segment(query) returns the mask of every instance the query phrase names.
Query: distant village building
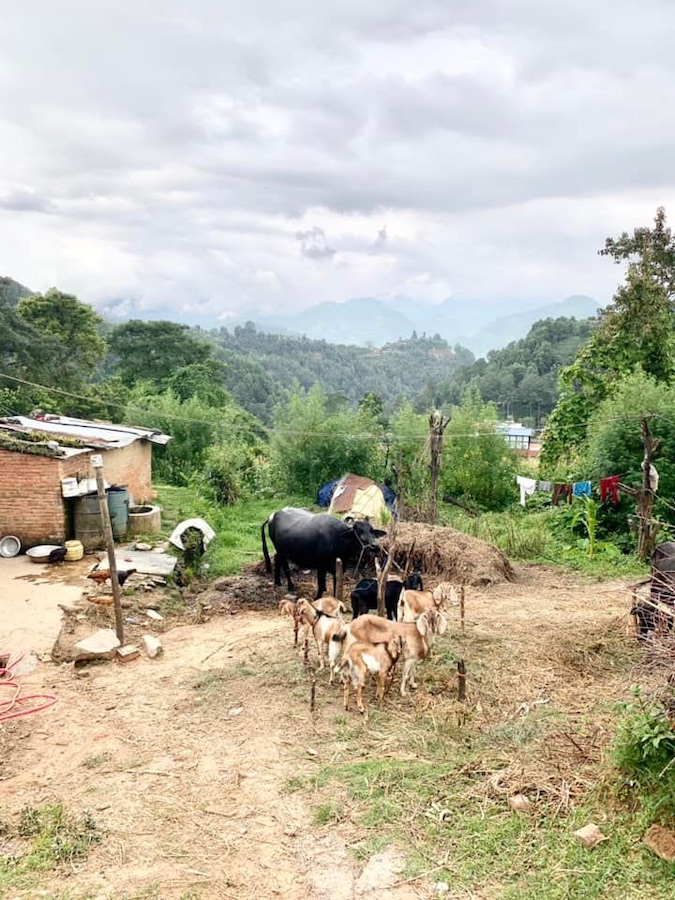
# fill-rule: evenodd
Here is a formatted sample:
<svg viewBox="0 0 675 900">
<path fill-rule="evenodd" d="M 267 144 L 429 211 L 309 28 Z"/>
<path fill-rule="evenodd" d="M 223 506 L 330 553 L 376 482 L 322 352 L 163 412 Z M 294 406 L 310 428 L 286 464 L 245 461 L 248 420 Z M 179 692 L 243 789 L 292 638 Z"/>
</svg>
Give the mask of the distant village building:
<svg viewBox="0 0 675 900">
<path fill-rule="evenodd" d="M 509 447 L 515 451 L 520 455 L 530 457 L 534 457 L 538 456 L 541 450 L 541 442 L 535 439 L 535 430 L 515 422 L 499 423 L 496 427 L 496 432 L 503 435 Z"/>
<path fill-rule="evenodd" d="M 152 498 L 152 444 L 166 444 L 171 438 L 160 431 L 52 415 L 45 415 L 38 418 L 19 416 L 0 419 L 0 537 L 10 534 L 18 537 L 25 547 L 40 543 L 61 543 L 73 535 L 73 509 L 78 497 L 95 490 L 95 471 L 90 460 L 93 454 L 103 455 L 103 476 L 108 484 L 126 486 L 132 504 L 143 504 Z"/>
</svg>

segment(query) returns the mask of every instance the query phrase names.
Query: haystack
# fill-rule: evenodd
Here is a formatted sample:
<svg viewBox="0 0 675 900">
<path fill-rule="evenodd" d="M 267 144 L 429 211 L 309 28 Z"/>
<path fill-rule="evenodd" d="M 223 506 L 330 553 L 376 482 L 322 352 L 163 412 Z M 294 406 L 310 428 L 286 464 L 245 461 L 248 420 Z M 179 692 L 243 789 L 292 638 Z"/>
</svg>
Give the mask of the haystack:
<svg viewBox="0 0 675 900">
<path fill-rule="evenodd" d="M 486 542 L 450 528 L 419 523 L 400 522 L 397 528 L 394 558 L 397 565 L 404 567 L 412 548 L 412 567 L 423 574 L 456 584 L 483 586 L 501 582 L 515 580 L 515 573 L 508 559 L 501 550 Z M 388 549 L 388 538 L 382 538 L 382 544 Z"/>
</svg>

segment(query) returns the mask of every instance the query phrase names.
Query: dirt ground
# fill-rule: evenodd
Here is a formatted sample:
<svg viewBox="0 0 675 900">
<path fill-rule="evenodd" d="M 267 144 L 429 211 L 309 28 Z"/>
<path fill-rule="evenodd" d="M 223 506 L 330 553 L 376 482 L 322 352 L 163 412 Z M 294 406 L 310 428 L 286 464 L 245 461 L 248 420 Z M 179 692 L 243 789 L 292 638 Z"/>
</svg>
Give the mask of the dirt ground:
<svg viewBox="0 0 675 900">
<path fill-rule="evenodd" d="M 162 635 L 165 653 L 156 660 L 139 659 L 126 664 L 110 663 L 77 670 L 71 665 L 43 664 L 22 679 L 26 693 L 45 689 L 60 699 L 50 710 L 0 726 L 0 805 L 11 818 L 25 805 L 59 800 L 74 810 L 90 809 L 104 831 L 103 843 L 72 870 L 45 877 L 40 896 L 118 900 L 135 897 L 336 900 L 366 897 L 376 900 L 409 900 L 434 896 L 433 884 L 406 878 L 404 848 L 392 849 L 360 863 L 352 851 L 364 837 L 352 821 L 317 826 L 304 795 L 283 790 L 289 778 L 312 774 L 329 761 L 326 738 L 342 710 L 340 692 L 318 675 L 316 713 L 309 710 L 309 680 L 303 675 L 300 654 L 292 648 L 292 625 L 272 611 L 243 611 L 215 616 L 204 624 L 176 626 Z M 582 665 L 576 656 L 593 655 L 596 637 L 609 632 L 631 645 L 626 582 L 590 584 L 552 569 L 522 566 L 517 582 L 467 591 L 466 637 L 460 637 L 456 610 L 451 610 L 451 629 L 438 643 L 462 645 L 469 669 L 480 666 L 481 649 L 498 644 L 505 664 L 484 681 L 481 694 L 468 699 L 491 715 L 518 713 L 519 705 L 550 701 L 569 704 L 570 688 L 593 691 L 593 666 Z M 419 692 L 403 701 L 394 690 L 385 704 L 392 712 L 427 702 L 422 667 Z M 609 702 L 627 688 L 627 675 L 602 672 L 601 681 Z M 499 704 L 491 697 L 500 682 Z"/>
<path fill-rule="evenodd" d="M 69 606 L 77 602 L 81 595 L 83 582 L 82 575 L 92 566 L 91 557 L 63 566 L 35 565 L 25 554 L 11 559 L 0 559 L 0 597 L 1 609 L 0 632 L 0 650 L 12 650 L 15 655 L 22 653 L 34 653 L 40 657 L 49 655 L 61 624 L 61 605 Z"/>
</svg>

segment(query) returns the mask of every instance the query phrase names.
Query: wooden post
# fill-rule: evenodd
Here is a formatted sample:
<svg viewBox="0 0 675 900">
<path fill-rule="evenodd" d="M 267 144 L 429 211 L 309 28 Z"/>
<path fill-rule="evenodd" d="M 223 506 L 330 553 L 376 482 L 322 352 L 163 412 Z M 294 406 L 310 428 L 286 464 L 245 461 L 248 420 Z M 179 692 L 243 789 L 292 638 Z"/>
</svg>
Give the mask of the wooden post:
<svg viewBox="0 0 675 900">
<path fill-rule="evenodd" d="M 429 417 L 430 435 L 429 439 L 430 453 L 430 501 L 429 512 L 432 525 L 436 523 L 438 510 L 438 485 L 440 472 L 444 432 L 450 421 L 450 417 L 443 417 L 441 410 L 434 410 Z"/>
<path fill-rule="evenodd" d="M 311 672 L 310 702 L 310 711 L 313 712 L 315 711 L 316 701 L 316 672 L 313 666 Z"/>
<path fill-rule="evenodd" d="M 375 562 L 378 586 L 377 589 L 377 614 L 382 617 L 386 617 L 385 595 L 388 576 L 394 559 L 395 545 L 397 525 L 397 520 L 392 518 L 392 523 L 389 530 L 388 551 L 387 559 L 383 568 L 380 567 L 378 559 Z"/>
<path fill-rule="evenodd" d="M 338 558 L 336 560 L 336 598 L 339 602 L 343 602 L 344 590 L 344 569 L 342 560 Z"/>
<path fill-rule="evenodd" d="M 459 603 L 460 607 L 460 618 L 461 630 L 463 634 L 465 631 L 465 586 L 461 584 L 460 589 Z"/>
<path fill-rule="evenodd" d="M 116 629 L 116 634 L 120 644 L 124 647 L 124 632 L 121 599 L 121 591 L 117 574 L 114 539 L 110 520 L 109 511 L 105 490 L 102 467 L 103 466 L 102 455 L 92 455 L 91 460 L 95 471 L 98 496 L 105 540 L 106 544 L 113 597 Z"/>
<path fill-rule="evenodd" d="M 413 539 L 410 550 L 406 558 L 406 561 L 402 577 L 404 582 L 408 577 L 411 573 L 413 569 L 414 553 L 415 548 L 416 544 L 416 539 Z"/>
<path fill-rule="evenodd" d="M 458 697 L 458 701 L 464 701 L 466 698 L 466 670 L 465 661 L 462 659 L 457 662 Z"/>
<path fill-rule="evenodd" d="M 642 486 L 637 495 L 636 510 L 637 514 L 638 542 L 637 552 L 640 559 L 646 561 L 650 559 L 655 547 L 658 527 L 653 521 L 653 508 L 655 500 L 655 492 L 652 488 L 651 479 L 652 458 L 662 443 L 659 439 L 653 438 L 650 432 L 648 422 L 652 415 L 642 415 L 640 419 L 642 438 L 644 449 Z"/>
</svg>

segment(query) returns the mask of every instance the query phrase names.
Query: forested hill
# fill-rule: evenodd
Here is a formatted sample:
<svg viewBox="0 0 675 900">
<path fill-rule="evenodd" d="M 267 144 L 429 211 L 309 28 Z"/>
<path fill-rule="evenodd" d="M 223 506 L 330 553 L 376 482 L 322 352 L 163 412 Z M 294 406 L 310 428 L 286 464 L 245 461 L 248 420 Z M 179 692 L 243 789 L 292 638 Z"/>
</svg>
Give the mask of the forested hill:
<svg viewBox="0 0 675 900">
<path fill-rule="evenodd" d="M 32 293 L 29 289 L 18 282 L 6 276 L 0 276 L 0 307 L 5 304 L 10 307 L 14 307 L 19 300 L 23 297 L 28 296 Z"/>
<path fill-rule="evenodd" d="M 526 337 L 512 342 L 505 348 L 489 352 L 486 359 L 482 358 L 458 370 L 449 378 L 439 383 L 430 383 L 417 399 L 416 407 L 422 411 L 434 406 L 442 407 L 460 403 L 468 385 L 476 385 L 483 400 L 495 403 L 501 416 L 528 420 L 536 426 L 551 412 L 557 402 L 559 370 L 573 361 L 579 348 L 586 343 L 598 325 L 598 318 L 580 319 L 561 317 L 540 320 L 533 325 Z"/>
<path fill-rule="evenodd" d="M 355 404 L 370 392 L 379 396 L 385 404 L 391 407 L 401 398 L 415 399 L 428 383 L 446 381 L 459 367 L 470 365 L 474 360 L 473 353 L 460 346 L 450 347 L 446 341 L 437 336 L 430 338 L 413 335 L 410 339 L 388 344 L 381 348 L 370 348 L 333 344 L 320 340 L 276 335 L 258 331 L 251 322 L 230 332 L 224 328 L 205 333 L 217 346 L 216 355 L 228 364 L 229 373 L 227 387 L 242 405 L 251 410 L 251 400 L 261 416 L 259 391 L 265 383 L 273 393 L 275 387 L 290 388 L 295 380 L 306 389 L 320 381 L 327 394 L 342 395 Z"/>
</svg>

